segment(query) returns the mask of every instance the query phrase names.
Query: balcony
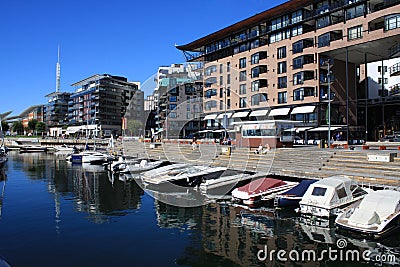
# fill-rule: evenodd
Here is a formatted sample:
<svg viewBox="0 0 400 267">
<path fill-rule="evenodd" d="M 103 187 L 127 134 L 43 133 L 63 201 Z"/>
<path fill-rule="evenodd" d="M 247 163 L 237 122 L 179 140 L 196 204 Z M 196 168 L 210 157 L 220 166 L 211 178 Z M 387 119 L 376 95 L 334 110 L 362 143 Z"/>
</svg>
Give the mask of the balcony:
<svg viewBox="0 0 400 267">
<path fill-rule="evenodd" d="M 400 74 L 400 62 L 397 63 L 389 68 L 390 75 L 391 77 L 394 76 L 399 76 Z"/>
</svg>

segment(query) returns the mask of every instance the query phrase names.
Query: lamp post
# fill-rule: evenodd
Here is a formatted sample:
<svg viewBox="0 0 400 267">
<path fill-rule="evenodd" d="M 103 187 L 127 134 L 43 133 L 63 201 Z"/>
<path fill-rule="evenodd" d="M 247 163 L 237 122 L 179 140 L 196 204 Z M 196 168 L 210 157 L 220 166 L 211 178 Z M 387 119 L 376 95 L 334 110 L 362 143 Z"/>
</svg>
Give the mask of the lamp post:
<svg viewBox="0 0 400 267">
<path fill-rule="evenodd" d="M 224 87 L 224 138 L 227 138 L 227 109 L 226 111 L 227 105 L 227 89 L 225 85 Z"/>
</svg>

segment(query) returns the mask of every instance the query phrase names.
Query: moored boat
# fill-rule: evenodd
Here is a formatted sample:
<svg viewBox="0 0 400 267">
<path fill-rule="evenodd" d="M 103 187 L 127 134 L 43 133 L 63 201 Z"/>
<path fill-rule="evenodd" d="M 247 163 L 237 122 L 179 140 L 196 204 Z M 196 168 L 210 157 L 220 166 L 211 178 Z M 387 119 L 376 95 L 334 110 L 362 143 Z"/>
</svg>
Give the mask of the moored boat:
<svg viewBox="0 0 400 267">
<path fill-rule="evenodd" d="M 43 152 L 47 152 L 48 148 L 46 147 L 41 146 L 37 145 L 24 145 L 19 147 L 21 153 L 28 153 Z"/>
<path fill-rule="evenodd" d="M 74 163 L 85 163 L 98 164 L 102 164 L 110 161 L 114 158 L 110 156 L 99 152 L 93 151 L 83 151 L 83 152 L 72 154 L 65 159 L 68 161 Z"/>
<path fill-rule="evenodd" d="M 181 186 L 188 187 L 193 187 L 201 184 L 204 179 L 212 179 L 220 176 L 227 169 L 223 167 L 213 167 L 198 165 L 176 164 L 167 166 L 163 167 L 153 170 L 145 172 L 142 176 L 143 182 L 149 184 L 158 185 L 166 183 L 170 183 Z"/>
<path fill-rule="evenodd" d="M 392 190 L 380 190 L 371 192 L 364 197 L 363 199 L 344 209 L 342 214 L 337 217 L 335 223 L 338 228 L 346 230 L 371 237 L 372 238 L 377 238 L 388 235 L 391 232 L 400 228 L 400 192 Z"/>
<path fill-rule="evenodd" d="M 289 182 L 267 177 L 268 178 L 261 178 L 253 181 L 241 187 L 237 188 L 232 191 L 232 196 L 234 201 L 241 201 L 247 205 L 252 205 L 257 203 L 261 201 L 267 201 L 272 199 L 278 194 L 288 190 L 292 188 L 298 184 L 297 182 Z"/>
<path fill-rule="evenodd" d="M 363 198 L 367 193 L 367 189 L 362 188 L 349 178 L 342 176 L 332 176 L 320 180 L 310 185 L 299 204 L 300 204 L 300 214 L 306 215 L 329 218 L 336 216 L 342 211 L 342 209 Z"/>
<path fill-rule="evenodd" d="M 298 207 L 301 200 L 303 196 L 311 184 L 315 183 L 318 180 L 304 180 L 299 183 L 299 184 L 285 192 L 281 194 L 275 196 L 274 202 L 274 206 L 278 208 L 291 207 Z"/>
</svg>

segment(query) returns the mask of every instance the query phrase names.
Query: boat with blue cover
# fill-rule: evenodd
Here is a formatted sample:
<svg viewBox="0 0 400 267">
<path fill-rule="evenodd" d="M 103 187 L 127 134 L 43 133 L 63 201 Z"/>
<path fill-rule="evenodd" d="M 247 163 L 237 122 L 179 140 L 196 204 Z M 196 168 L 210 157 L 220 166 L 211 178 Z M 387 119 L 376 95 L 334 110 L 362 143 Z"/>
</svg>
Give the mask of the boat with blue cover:
<svg viewBox="0 0 400 267">
<path fill-rule="evenodd" d="M 274 206 L 278 208 L 291 207 L 298 207 L 301 200 L 303 196 L 311 184 L 315 183 L 318 180 L 314 180 L 310 179 L 311 180 L 305 180 L 301 181 L 298 185 L 283 193 L 275 196 L 274 202 Z"/>
</svg>

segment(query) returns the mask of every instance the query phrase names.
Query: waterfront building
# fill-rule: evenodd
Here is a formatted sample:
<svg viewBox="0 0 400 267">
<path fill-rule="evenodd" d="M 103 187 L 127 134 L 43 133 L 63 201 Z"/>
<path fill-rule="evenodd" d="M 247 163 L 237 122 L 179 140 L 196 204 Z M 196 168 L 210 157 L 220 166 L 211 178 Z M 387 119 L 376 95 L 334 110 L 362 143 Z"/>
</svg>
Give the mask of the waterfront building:
<svg viewBox="0 0 400 267">
<path fill-rule="evenodd" d="M 21 118 L 24 129 L 28 129 L 28 127 L 29 121 L 33 120 L 37 120 L 39 122 L 43 122 L 43 105 L 34 105 L 36 106 L 32 106 L 23 111 L 19 116 Z"/>
<path fill-rule="evenodd" d="M 68 107 L 68 103 L 70 99 L 71 93 L 65 92 L 57 92 L 57 91 L 44 96 L 48 98 L 48 100 L 44 106 L 43 111 L 44 121 L 48 130 L 48 134 L 53 137 L 60 136 L 63 132 L 62 127 L 67 124 Z"/>
<path fill-rule="evenodd" d="M 295 123 L 296 134 L 314 139 L 329 138 L 328 128 L 341 130 L 347 138 L 367 139 L 366 132 L 371 132 L 368 123 L 367 111 L 362 114 L 363 104 L 370 97 L 364 94 L 364 81 L 368 76 L 367 71 L 361 77 L 360 66 L 400 56 L 400 1 L 370 0 L 343 1 L 339 0 L 292 0 L 253 16 L 177 48 L 183 51 L 189 62 L 204 62 L 204 111 L 208 129 L 217 119 L 232 120 L 232 124 L 240 121 L 278 119 L 291 121 Z M 254 135 L 246 137 L 250 146 L 258 146 L 260 142 L 267 143 L 262 129 L 255 129 Z M 234 128 L 237 137 L 243 134 L 243 129 L 240 125 Z M 281 135 L 275 133 L 279 140 Z M 369 134 L 368 139 L 374 138 Z"/>
<path fill-rule="evenodd" d="M 203 89 L 202 82 L 198 82 L 199 78 L 201 74 L 194 71 L 198 64 L 173 64 L 168 67 L 160 67 L 155 79 L 157 87 L 153 95 L 154 100 L 156 103 L 155 107 L 157 110 L 156 128 L 151 135 L 159 134 L 168 139 L 179 138 L 191 138 L 194 134 L 202 129 L 202 123 L 201 119 L 202 109 L 202 101 Z"/>
<path fill-rule="evenodd" d="M 140 136 L 143 132 L 148 114 L 144 107 L 145 103 L 144 96 L 144 92 L 140 90 L 140 83 L 137 83 L 138 89 L 133 95 L 127 107 L 123 122 L 123 126 L 122 130 L 125 131 L 125 135 Z"/>
<path fill-rule="evenodd" d="M 70 98 L 67 117 L 70 126 L 67 130 L 67 134 L 86 135 L 86 130 L 90 130 L 90 135 L 103 136 L 109 136 L 113 134 L 121 135 L 122 131 L 122 124 L 123 118 L 132 98 L 138 90 L 138 83 L 130 82 L 125 77 L 113 76 L 109 74 L 100 75 L 96 74 L 73 84 L 75 91 Z"/>
</svg>

